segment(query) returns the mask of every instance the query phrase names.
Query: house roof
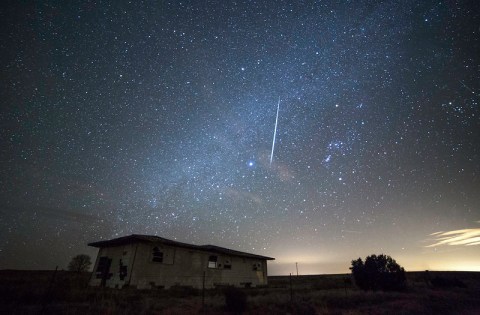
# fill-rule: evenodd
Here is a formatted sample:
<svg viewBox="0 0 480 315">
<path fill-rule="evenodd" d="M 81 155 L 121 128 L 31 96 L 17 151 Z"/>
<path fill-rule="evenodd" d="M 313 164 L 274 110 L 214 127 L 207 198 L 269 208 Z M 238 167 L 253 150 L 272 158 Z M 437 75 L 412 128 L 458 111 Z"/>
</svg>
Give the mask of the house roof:
<svg viewBox="0 0 480 315">
<path fill-rule="evenodd" d="M 159 243 L 172 246 L 204 251 L 212 253 L 224 254 L 232 256 L 238 256 L 243 257 L 260 259 L 267 260 L 274 260 L 274 258 L 270 257 L 253 254 L 234 250 L 217 246 L 211 245 L 197 245 L 189 244 L 171 240 L 157 236 L 147 235 L 134 234 L 130 235 L 108 240 L 88 243 L 89 246 L 100 248 L 107 247 L 118 246 L 137 242 L 150 243 Z"/>
</svg>

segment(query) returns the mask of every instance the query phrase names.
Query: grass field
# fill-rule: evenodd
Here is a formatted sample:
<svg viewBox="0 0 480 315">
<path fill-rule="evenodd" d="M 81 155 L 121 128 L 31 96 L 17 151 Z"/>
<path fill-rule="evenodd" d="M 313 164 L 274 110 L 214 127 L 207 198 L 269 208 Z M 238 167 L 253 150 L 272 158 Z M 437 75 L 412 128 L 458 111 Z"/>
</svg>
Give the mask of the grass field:
<svg viewBox="0 0 480 315">
<path fill-rule="evenodd" d="M 269 277 L 269 286 L 264 288 L 241 289 L 246 296 L 246 305 L 245 314 L 474 314 L 480 314 L 480 273 L 470 272 L 429 272 L 428 276 L 423 272 L 407 272 L 408 288 L 401 292 L 366 292 L 356 289 L 349 275 L 338 275 L 278 276 Z M 65 271 L 59 271 L 54 275 L 54 271 L 28 271 L 0 270 L 0 314 L 191 314 L 230 314 L 225 305 L 225 296 L 223 290 L 206 290 L 203 304 L 201 291 L 184 287 L 168 290 L 103 289 L 88 287 L 89 273 L 77 274 Z"/>
</svg>

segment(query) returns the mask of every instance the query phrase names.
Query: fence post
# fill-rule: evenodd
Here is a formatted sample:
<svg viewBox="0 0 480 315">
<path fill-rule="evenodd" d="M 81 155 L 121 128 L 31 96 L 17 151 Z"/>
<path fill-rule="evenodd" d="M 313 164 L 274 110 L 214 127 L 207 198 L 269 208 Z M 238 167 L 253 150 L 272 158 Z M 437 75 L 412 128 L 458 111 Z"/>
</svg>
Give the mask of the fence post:
<svg viewBox="0 0 480 315">
<path fill-rule="evenodd" d="M 202 289 L 202 309 L 205 309 L 205 283 L 206 273 L 204 270 L 203 274 Z"/>
<path fill-rule="evenodd" d="M 290 278 L 289 276 L 290 280 L 290 297 L 292 303 L 293 301 L 293 295 L 292 280 L 292 275 L 290 272 Z"/>
</svg>

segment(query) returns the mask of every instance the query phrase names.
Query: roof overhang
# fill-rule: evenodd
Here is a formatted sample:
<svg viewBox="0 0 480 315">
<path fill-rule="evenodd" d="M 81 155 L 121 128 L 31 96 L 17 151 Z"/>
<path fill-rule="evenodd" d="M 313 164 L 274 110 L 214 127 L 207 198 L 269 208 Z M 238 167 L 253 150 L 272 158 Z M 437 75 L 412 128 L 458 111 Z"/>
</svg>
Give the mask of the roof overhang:
<svg viewBox="0 0 480 315">
<path fill-rule="evenodd" d="M 233 250 L 230 249 L 212 245 L 196 245 L 184 243 L 167 239 L 157 236 L 133 234 L 131 235 L 108 240 L 93 242 L 87 244 L 90 246 L 100 248 L 120 246 L 135 243 L 153 243 L 185 248 L 189 249 L 222 254 L 233 256 L 237 256 L 247 258 L 251 258 L 265 260 L 274 260 L 275 258 L 254 254 Z"/>
</svg>

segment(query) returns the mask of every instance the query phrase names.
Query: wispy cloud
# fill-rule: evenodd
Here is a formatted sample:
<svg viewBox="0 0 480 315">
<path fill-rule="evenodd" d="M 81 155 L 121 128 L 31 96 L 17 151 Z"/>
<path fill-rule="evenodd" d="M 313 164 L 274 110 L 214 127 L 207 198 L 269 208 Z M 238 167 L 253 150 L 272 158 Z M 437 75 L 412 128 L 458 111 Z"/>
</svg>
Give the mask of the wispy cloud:
<svg viewBox="0 0 480 315">
<path fill-rule="evenodd" d="M 448 231 L 441 231 L 430 234 L 433 238 L 428 240 L 436 243 L 432 244 L 424 247 L 435 247 L 443 245 L 462 246 L 469 246 L 480 245 L 480 228 L 474 228 L 472 229 L 464 229 Z M 477 223 L 480 223 L 478 220 Z"/>
</svg>

